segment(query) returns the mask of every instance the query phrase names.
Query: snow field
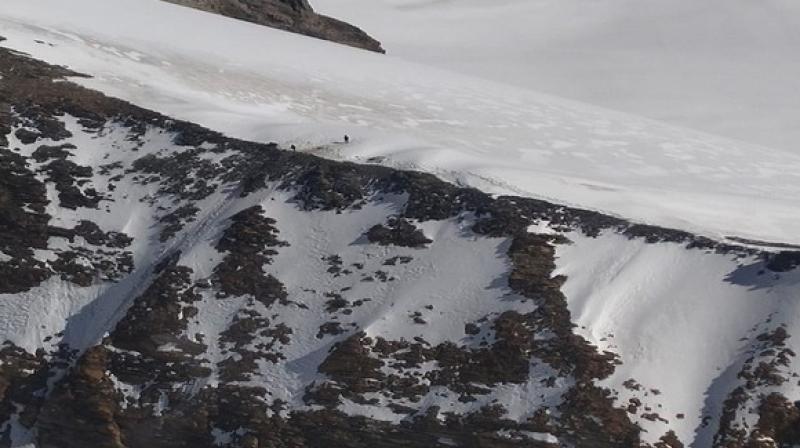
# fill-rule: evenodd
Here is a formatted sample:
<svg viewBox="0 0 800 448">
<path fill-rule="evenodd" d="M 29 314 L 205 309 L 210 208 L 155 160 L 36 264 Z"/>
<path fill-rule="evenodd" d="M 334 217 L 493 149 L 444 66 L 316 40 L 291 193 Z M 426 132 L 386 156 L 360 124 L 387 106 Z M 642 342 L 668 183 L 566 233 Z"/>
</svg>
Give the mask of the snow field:
<svg viewBox="0 0 800 448">
<path fill-rule="evenodd" d="M 230 135 L 258 141 L 275 140 L 330 157 L 358 161 L 375 160 L 394 167 L 420 169 L 492 192 L 538 197 L 606 212 L 649 223 L 689 230 L 717 238 L 732 236 L 779 242 L 800 242 L 793 229 L 800 212 L 795 200 L 800 190 L 800 155 L 712 136 L 515 87 L 286 33 L 152 0 L 140 2 L 81 0 L 66 5 L 50 0 L 10 0 L 0 6 L 5 45 L 94 76 L 76 81 L 178 118 L 197 122 Z M 350 145 L 337 144 L 345 133 L 354 138 Z"/>
<path fill-rule="evenodd" d="M 657 439 L 667 428 L 674 429 L 681 441 L 694 441 L 694 447 L 708 446 L 716 429 L 722 403 L 730 392 L 740 381 L 736 377 L 755 337 L 786 322 L 789 335 L 795 335 L 800 309 L 795 299 L 800 273 L 792 272 L 777 274 L 767 271 L 760 274 L 764 265 L 757 259 L 715 254 L 670 243 L 649 244 L 608 232 L 594 239 L 573 233 L 567 235 L 574 243 L 557 246 L 557 273 L 568 277 L 563 288 L 575 323 L 579 326 L 579 332 L 601 349 L 617 353 L 622 363 L 604 384 L 619 393 L 619 403 L 626 404 L 629 398 L 637 397 L 667 420 L 669 424 L 639 419 L 639 423 L 648 431 L 645 435 Z M 634 391 L 622 384 L 631 377 L 643 386 L 643 391 Z M 797 388 L 787 387 L 785 392 L 789 398 L 799 399 Z M 712 423 L 702 428 L 701 421 L 706 414 L 712 417 Z M 799 345 L 796 336 L 787 341 L 793 349 Z M 685 414 L 683 419 L 676 418 L 676 414 Z"/>
</svg>

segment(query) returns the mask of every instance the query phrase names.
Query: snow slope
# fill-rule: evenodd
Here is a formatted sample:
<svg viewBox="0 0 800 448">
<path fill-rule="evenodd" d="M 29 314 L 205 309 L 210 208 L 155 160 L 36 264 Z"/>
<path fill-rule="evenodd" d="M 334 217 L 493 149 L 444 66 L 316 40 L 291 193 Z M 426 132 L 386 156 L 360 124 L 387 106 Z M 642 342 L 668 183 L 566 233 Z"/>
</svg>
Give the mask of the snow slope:
<svg viewBox="0 0 800 448">
<path fill-rule="evenodd" d="M 622 363 L 604 384 L 620 392 L 620 403 L 635 396 L 669 422 L 638 420 L 651 435 L 662 433 L 666 427 L 673 428 L 681 440 L 695 442 L 690 446 L 701 447 L 710 446 L 726 396 L 741 380 L 736 377 L 744 360 L 753 355 L 748 350 L 757 335 L 783 324 L 791 335 L 797 333 L 800 316 L 796 295 L 800 274 L 795 271 L 779 275 L 761 272 L 758 262 L 745 258 L 708 254 L 671 243 L 650 244 L 609 233 L 593 239 L 574 233 L 567 236 L 575 243 L 558 246 L 557 273 L 568 277 L 562 290 L 567 298 L 575 323 L 582 329 L 580 333 L 599 347 L 619 354 Z M 631 390 L 622 384 L 633 377 L 644 387 L 642 391 Z M 799 399 L 797 387 L 790 384 L 787 394 L 794 400 Z M 800 349 L 798 341 L 789 341 L 792 349 Z M 700 424 L 705 416 L 712 424 Z"/>
<path fill-rule="evenodd" d="M 796 126 L 800 67 L 796 54 L 800 39 L 800 4 L 790 0 L 749 1 L 745 0 L 668 1 L 644 0 L 314 0 L 317 9 L 358 24 L 379 35 L 391 54 L 406 59 L 558 95 L 714 133 L 796 152 L 800 133 Z"/>
<path fill-rule="evenodd" d="M 795 199 L 800 189 L 800 155 L 748 145 L 503 85 L 347 48 L 151 0 L 83 0 L 67 3 L 50 0 L 6 0 L 0 5 L 0 32 L 9 40 L 3 44 L 95 76 L 79 82 L 176 117 L 191 120 L 233 135 L 255 140 L 276 136 L 329 157 L 363 161 L 372 158 L 388 165 L 426 170 L 450 179 L 493 191 L 547 198 L 622 215 L 637 220 L 696 231 L 719 237 L 726 235 L 800 243 L 793 230 L 800 211 Z M 355 138 L 349 146 L 329 145 L 346 132 Z"/>
</svg>

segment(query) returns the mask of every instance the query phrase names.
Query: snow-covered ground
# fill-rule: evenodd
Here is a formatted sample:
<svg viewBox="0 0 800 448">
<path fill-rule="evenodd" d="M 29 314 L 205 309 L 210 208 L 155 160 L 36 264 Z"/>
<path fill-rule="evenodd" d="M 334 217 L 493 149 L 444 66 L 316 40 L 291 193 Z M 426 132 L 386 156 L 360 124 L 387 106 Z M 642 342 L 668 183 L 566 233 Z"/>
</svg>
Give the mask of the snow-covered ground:
<svg viewBox="0 0 800 448">
<path fill-rule="evenodd" d="M 79 82 L 148 107 L 247 139 L 292 142 L 304 151 L 326 145 L 319 153 L 329 157 L 363 161 L 373 157 L 388 165 L 425 170 L 491 191 L 541 197 L 625 216 L 637 220 L 696 231 L 718 237 L 726 235 L 800 243 L 794 228 L 800 213 L 800 155 L 736 142 L 613 112 L 527 90 L 457 74 L 151 0 L 78 0 L 68 3 L 51 0 L 7 0 L 0 4 L 0 33 L 9 39 L 3 44 L 95 76 Z M 331 144 L 346 132 L 354 138 L 350 145 Z"/>
<path fill-rule="evenodd" d="M 650 437 L 662 434 L 666 428 L 673 429 L 682 441 L 695 441 L 691 446 L 700 447 L 710 446 L 726 396 L 741 380 L 736 377 L 745 359 L 753 355 L 748 350 L 758 335 L 784 324 L 789 334 L 797 334 L 800 317 L 796 294 L 800 273 L 794 271 L 780 275 L 759 271 L 762 266 L 752 259 L 706 253 L 671 243 L 650 244 L 609 233 L 593 239 L 574 233 L 567 236 L 575 243 L 557 246 L 557 273 L 568 277 L 563 289 L 575 322 L 585 337 L 602 349 L 619 354 L 622 363 L 604 383 L 620 393 L 620 403 L 627 403 L 629 398 L 636 397 L 669 422 L 638 420 Z M 643 386 L 637 391 L 622 384 L 633 377 Z M 785 392 L 793 400 L 798 400 L 797 389 L 791 385 Z M 797 339 L 789 339 L 791 349 L 800 349 Z M 702 426 L 701 421 L 707 416 L 712 424 Z"/>
<path fill-rule="evenodd" d="M 797 152 L 800 130 L 797 126 L 797 105 L 800 101 L 800 60 L 795 56 L 800 45 L 800 3 L 792 0 L 668 0 L 312 0 L 313 5 L 322 12 L 362 26 L 381 40 L 390 54 L 407 59 L 657 119 L 713 133 Z"/>
</svg>

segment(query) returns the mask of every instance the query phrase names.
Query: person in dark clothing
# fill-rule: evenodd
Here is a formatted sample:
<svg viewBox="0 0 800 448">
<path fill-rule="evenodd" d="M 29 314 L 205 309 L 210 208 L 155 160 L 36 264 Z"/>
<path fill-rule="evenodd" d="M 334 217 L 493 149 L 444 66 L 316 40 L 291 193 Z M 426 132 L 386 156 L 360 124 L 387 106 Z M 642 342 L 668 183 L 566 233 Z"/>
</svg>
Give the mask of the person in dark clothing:
<svg viewBox="0 0 800 448">
<path fill-rule="evenodd" d="M 345 143 L 349 143 L 350 139 L 348 135 L 345 134 L 344 137 L 344 141 Z"/>
</svg>

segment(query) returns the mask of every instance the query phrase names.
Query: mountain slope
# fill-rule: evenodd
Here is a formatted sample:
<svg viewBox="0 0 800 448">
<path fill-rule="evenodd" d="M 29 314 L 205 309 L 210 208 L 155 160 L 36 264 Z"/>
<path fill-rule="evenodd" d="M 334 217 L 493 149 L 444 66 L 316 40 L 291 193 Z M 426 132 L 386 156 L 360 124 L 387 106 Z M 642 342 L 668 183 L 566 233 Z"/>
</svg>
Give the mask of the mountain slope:
<svg viewBox="0 0 800 448">
<path fill-rule="evenodd" d="M 797 326 L 795 253 L 771 254 L 528 198 L 497 196 L 443 182 L 428 174 L 331 161 L 271 145 L 238 140 L 122 102 L 63 79 L 77 74 L 4 49 L 0 51 L 0 144 L 0 273 L 0 315 L 3 319 L 0 377 L 4 442 L 11 446 L 67 447 L 284 446 L 561 446 L 598 447 L 671 446 L 769 446 L 798 443 L 793 333 Z"/>
<path fill-rule="evenodd" d="M 67 4 L 50 0 L 8 0 L 0 3 L 0 12 L 8 46 L 94 76 L 80 83 L 149 108 L 251 141 L 277 141 L 332 158 L 375 163 L 430 172 L 448 180 L 495 193 L 537 197 L 609 213 L 650 224 L 679 228 L 719 239 L 729 237 L 788 243 L 800 243 L 794 228 L 800 212 L 797 202 L 800 156 L 786 152 L 744 144 L 503 85 L 433 69 L 408 62 L 156 1 L 80 0 Z M 335 145 L 345 133 L 352 137 L 350 146 Z M 215 33 L 197 33 L 197 28 Z"/>
</svg>

